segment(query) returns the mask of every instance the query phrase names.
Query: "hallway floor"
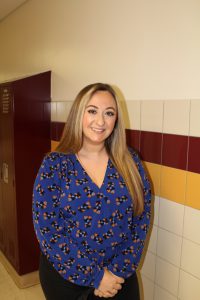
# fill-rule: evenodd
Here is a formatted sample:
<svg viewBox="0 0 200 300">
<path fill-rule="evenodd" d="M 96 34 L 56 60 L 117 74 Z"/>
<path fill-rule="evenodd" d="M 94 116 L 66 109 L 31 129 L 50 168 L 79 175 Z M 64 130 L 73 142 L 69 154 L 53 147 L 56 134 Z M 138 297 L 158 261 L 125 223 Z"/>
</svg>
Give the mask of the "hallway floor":
<svg viewBox="0 0 200 300">
<path fill-rule="evenodd" d="M 17 287 L 17 286 L 2 264 L 0 261 L 0 299 L 3 300 L 45 300 L 43 293 L 39 284 L 25 289 L 21 289 Z"/>
</svg>

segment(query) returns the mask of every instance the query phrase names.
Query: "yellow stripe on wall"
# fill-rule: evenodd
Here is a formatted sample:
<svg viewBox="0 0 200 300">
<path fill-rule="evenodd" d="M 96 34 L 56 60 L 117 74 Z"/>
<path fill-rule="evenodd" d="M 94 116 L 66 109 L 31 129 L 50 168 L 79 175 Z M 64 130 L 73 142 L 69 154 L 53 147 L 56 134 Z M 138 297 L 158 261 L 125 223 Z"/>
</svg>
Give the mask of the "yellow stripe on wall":
<svg viewBox="0 0 200 300">
<path fill-rule="evenodd" d="M 173 201 L 184 205 L 185 204 L 186 184 L 186 171 L 169 167 L 163 166 L 161 168 L 161 183 L 160 196 L 162 197 Z"/>
<path fill-rule="evenodd" d="M 160 187 L 161 169 L 161 165 L 148 162 L 144 161 L 143 162 L 143 163 L 147 170 L 149 174 L 150 178 L 152 182 L 152 193 L 155 195 L 159 196 L 160 194 Z"/>
<path fill-rule="evenodd" d="M 191 172 L 187 172 L 187 180 L 186 197 L 186 205 L 196 209 L 199 209 L 200 211 L 200 174 Z"/>
<path fill-rule="evenodd" d="M 191 172 L 169 167 L 159 165 L 147 162 L 143 162 L 148 171 L 153 184 L 153 191 L 154 195 L 159 196 L 178 203 L 189 206 L 195 209 L 200 209 L 200 174 Z"/>
</svg>

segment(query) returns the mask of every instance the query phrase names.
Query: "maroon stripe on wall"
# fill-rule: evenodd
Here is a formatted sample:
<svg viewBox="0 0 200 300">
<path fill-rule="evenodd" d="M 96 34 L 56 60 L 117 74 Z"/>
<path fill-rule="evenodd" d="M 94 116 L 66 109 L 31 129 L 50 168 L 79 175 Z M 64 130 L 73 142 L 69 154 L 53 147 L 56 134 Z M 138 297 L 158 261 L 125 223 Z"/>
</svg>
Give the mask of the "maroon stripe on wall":
<svg viewBox="0 0 200 300">
<path fill-rule="evenodd" d="M 165 165 L 174 168 L 185 170 L 187 170 L 191 172 L 200 173 L 200 137 L 191 137 L 180 135 L 176 135 L 156 132 L 152 132 L 136 130 L 126 129 L 126 137 L 128 146 L 133 148 L 138 151 L 142 159 L 148 162 Z M 55 141 L 59 141 L 65 124 L 64 122 L 51 122 L 51 139 Z M 187 159 L 188 161 L 188 167 L 187 164 Z"/>
<path fill-rule="evenodd" d="M 140 151 L 141 157 L 142 159 L 148 162 L 159 164 L 161 164 L 161 159 L 162 139 L 162 133 L 153 132 L 141 131 L 140 147 Z"/>
<path fill-rule="evenodd" d="M 199 173 L 200 173 L 200 138 L 198 137 L 189 137 L 189 147 L 188 164 L 188 171 Z"/>
<path fill-rule="evenodd" d="M 64 127 L 65 123 L 63 122 L 51 122 L 51 139 L 55 141 L 59 141 L 61 137 Z"/>
<path fill-rule="evenodd" d="M 139 152 L 140 152 L 140 134 L 141 132 L 137 130 L 126 129 L 126 136 L 127 144 L 128 146 L 133 148 Z"/>
<path fill-rule="evenodd" d="M 162 165 L 163 165 L 184 170 L 186 170 L 187 164 L 188 143 L 188 141 L 189 141 L 187 136 L 168 134 L 163 134 L 162 158 Z"/>
<path fill-rule="evenodd" d="M 51 140 L 57 141 L 58 140 L 57 137 L 57 122 L 51 122 Z"/>
</svg>

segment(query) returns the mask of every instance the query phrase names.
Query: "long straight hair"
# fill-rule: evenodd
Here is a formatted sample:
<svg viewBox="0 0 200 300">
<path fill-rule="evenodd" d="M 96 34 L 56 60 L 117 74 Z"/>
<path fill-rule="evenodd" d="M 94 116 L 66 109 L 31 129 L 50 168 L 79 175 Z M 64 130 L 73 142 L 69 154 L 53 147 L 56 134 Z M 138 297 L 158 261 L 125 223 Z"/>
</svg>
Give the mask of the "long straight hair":
<svg viewBox="0 0 200 300">
<path fill-rule="evenodd" d="M 67 154 L 72 153 L 78 153 L 82 147 L 83 141 L 82 126 L 84 113 L 88 102 L 95 93 L 101 91 L 106 91 L 111 94 L 116 102 L 117 108 L 117 118 L 114 129 L 109 137 L 105 140 L 105 146 L 110 159 L 115 167 L 123 178 L 133 201 L 134 211 L 134 215 L 140 215 L 144 208 L 144 197 L 142 181 L 135 163 L 131 156 L 126 143 L 126 138 L 121 106 L 119 97 L 110 85 L 101 83 L 96 83 L 87 86 L 80 91 L 73 103 L 66 122 L 61 139 L 55 151 Z"/>
</svg>

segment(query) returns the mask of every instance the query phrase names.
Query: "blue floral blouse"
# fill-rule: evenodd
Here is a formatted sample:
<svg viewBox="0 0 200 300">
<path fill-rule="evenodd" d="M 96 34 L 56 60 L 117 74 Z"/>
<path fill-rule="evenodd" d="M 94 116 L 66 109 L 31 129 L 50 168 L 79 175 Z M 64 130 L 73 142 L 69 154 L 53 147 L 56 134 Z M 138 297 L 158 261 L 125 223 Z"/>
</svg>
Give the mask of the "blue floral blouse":
<svg viewBox="0 0 200 300">
<path fill-rule="evenodd" d="M 34 184 L 33 197 L 33 219 L 36 235 L 40 245 L 41 250 L 53 266 L 63 278 L 79 285 L 98 288 L 104 272 L 105 267 L 116 275 L 125 278 L 131 276 L 136 270 L 140 260 L 150 221 L 150 215 L 151 197 L 150 184 L 140 160 L 137 154 L 132 150 L 130 150 L 133 158 L 136 163 L 143 182 L 144 190 L 144 212 L 139 216 L 134 216 L 132 200 L 123 179 L 119 174 L 109 159 L 103 185 L 99 188 L 88 175 L 78 160 L 75 154 L 63 154 L 52 152 L 45 157 L 40 168 Z"/>
</svg>

